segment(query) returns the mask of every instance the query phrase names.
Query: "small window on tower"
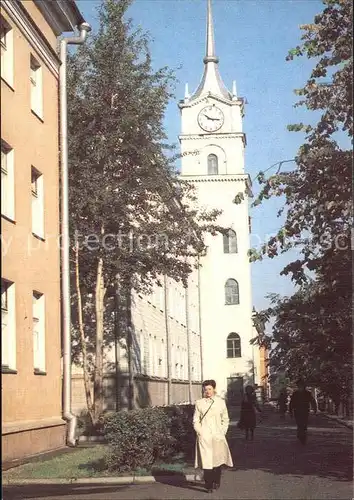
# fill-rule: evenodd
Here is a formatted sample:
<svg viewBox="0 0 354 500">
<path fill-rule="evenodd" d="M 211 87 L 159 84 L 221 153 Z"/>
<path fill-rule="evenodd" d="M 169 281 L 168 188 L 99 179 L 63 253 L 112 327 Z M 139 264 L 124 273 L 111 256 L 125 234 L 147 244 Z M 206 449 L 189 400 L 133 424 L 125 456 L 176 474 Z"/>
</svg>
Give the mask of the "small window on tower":
<svg viewBox="0 0 354 500">
<path fill-rule="evenodd" d="M 208 165 L 208 175 L 217 175 L 218 173 L 218 157 L 214 154 L 209 154 L 208 157 L 207 161 Z"/>
</svg>

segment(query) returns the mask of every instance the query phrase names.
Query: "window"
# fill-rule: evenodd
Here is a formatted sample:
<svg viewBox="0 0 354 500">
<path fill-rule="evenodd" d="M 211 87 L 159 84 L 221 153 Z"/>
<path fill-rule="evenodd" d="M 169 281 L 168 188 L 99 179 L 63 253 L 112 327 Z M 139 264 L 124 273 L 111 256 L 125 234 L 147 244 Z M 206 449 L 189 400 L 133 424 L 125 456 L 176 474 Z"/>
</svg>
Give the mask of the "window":
<svg viewBox="0 0 354 500">
<path fill-rule="evenodd" d="M 39 237 L 44 238 L 44 196 L 43 179 L 43 175 L 35 168 L 31 166 L 31 184 L 32 206 L 32 233 Z"/>
<path fill-rule="evenodd" d="M 235 231 L 229 229 L 227 233 L 223 235 L 223 241 L 224 253 L 237 253 L 237 239 Z"/>
<path fill-rule="evenodd" d="M 15 299 L 15 286 L 13 282 L 2 278 L 1 281 L 1 317 L 2 321 L 1 342 L 1 350 L 2 348 L 1 360 L 2 368 L 15 370 L 16 366 L 16 332 Z"/>
<path fill-rule="evenodd" d="M 228 279 L 225 285 L 225 303 L 226 305 L 230 305 L 239 304 L 239 287 L 237 281 L 233 279 Z"/>
<path fill-rule="evenodd" d="M 13 220 L 15 216 L 14 211 L 14 171 L 13 150 L 5 141 L 1 140 L 1 214 Z"/>
<path fill-rule="evenodd" d="M 39 63 L 32 54 L 30 57 L 30 74 L 31 96 L 31 108 L 34 113 L 41 118 L 43 113 L 42 94 L 42 69 Z"/>
<path fill-rule="evenodd" d="M 33 291 L 33 311 L 32 315 L 33 321 L 33 345 L 34 365 L 34 369 L 35 373 L 45 373 L 45 306 L 44 295 L 36 291 Z"/>
<path fill-rule="evenodd" d="M 241 357 L 241 341 L 240 336 L 236 333 L 233 332 L 228 335 L 227 340 L 227 358 L 237 358 Z"/>
<path fill-rule="evenodd" d="M 2 15 L 0 19 L 1 43 L 1 78 L 5 80 L 10 86 L 13 86 L 13 31 L 10 25 Z"/>
<path fill-rule="evenodd" d="M 209 154 L 207 159 L 208 169 L 208 174 L 210 175 L 214 175 L 218 174 L 218 159 L 216 155 L 214 154 Z"/>
</svg>

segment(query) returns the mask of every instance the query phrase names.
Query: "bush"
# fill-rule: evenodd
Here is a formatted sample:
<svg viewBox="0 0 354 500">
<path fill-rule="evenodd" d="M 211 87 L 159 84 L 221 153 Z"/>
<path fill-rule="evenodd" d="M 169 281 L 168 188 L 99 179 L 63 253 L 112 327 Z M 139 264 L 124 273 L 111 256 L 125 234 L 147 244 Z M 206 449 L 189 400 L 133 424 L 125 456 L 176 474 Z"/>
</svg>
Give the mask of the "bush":
<svg viewBox="0 0 354 500">
<path fill-rule="evenodd" d="M 104 432 L 104 416 L 102 415 L 100 416 L 96 425 L 93 425 L 89 414 L 87 411 L 82 411 L 78 417 L 78 431 L 80 435 L 87 436 L 103 436 Z"/>
<path fill-rule="evenodd" d="M 194 405 L 189 404 L 185 405 L 168 406 L 163 408 L 169 419 L 169 427 L 170 433 L 173 439 L 173 445 L 175 453 L 183 453 L 187 459 L 193 457 L 195 452 L 195 444 L 196 438 L 193 426 L 193 421 Z"/>
<path fill-rule="evenodd" d="M 104 428 L 104 434 L 109 444 L 110 450 L 107 460 L 107 465 L 110 470 L 124 471 L 151 467 L 156 460 L 168 457 L 173 454 L 174 448 L 174 441 L 169 429 L 169 418 L 166 412 L 161 408 L 146 408 L 144 409 L 127 411 L 121 411 L 111 415 L 106 418 Z"/>
</svg>

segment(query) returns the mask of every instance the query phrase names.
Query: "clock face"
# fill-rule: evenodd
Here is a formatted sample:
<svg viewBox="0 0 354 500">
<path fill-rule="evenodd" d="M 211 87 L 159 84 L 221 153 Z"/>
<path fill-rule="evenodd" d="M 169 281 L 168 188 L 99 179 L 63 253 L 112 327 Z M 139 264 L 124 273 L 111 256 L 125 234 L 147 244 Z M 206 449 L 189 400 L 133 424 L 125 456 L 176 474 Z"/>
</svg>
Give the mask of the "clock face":
<svg viewBox="0 0 354 500">
<path fill-rule="evenodd" d="M 219 108 L 214 105 L 210 105 L 205 107 L 199 112 L 198 119 L 199 124 L 202 129 L 208 132 L 213 132 L 221 128 L 223 124 L 224 120 L 224 116 L 222 112 Z"/>
</svg>

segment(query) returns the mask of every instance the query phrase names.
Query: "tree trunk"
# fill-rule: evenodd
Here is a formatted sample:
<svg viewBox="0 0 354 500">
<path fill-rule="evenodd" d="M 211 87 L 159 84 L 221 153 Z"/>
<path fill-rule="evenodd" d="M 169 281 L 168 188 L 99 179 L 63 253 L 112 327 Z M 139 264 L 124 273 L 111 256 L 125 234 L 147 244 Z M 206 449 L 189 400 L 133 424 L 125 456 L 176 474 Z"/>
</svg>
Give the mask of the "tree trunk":
<svg viewBox="0 0 354 500">
<path fill-rule="evenodd" d="M 104 323 L 104 301 L 105 293 L 103 271 L 103 261 L 102 257 L 99 257 L 97 265 L 96 286 L 95 300 L 96 322 L 96 347 L 95 360 L 94 383 L 94 424 L 96 424 L 100 416 L 103 412 L 103 368 L 103 345 Z"/>
<path fill-rule="evenodd" d="M 79 255 L 79 245 L 77 240 L 75 247 L 75 275 L 77 299 L 78 318 L 81 348 L 83 359 L 83 370 L 84 386 L 86 399 L 87 409 L 93 424 L 93 406 L 91 389 L 90 384 L 90 377 L 88 361 L 87 356 L 86 341 L 85 337 L 83 317 L 82 306 L 82 299 L 80 285 L 80 278 Z"/>
</svg>

